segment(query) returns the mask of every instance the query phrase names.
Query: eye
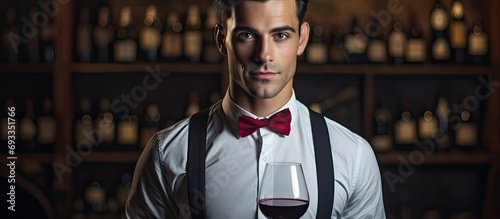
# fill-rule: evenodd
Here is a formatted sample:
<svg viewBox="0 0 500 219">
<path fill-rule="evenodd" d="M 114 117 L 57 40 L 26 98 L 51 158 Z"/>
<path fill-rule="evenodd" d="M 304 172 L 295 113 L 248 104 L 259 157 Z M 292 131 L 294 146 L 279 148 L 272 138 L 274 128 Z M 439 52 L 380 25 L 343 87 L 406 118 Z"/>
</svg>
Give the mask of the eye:
<svg viewBox="0 0 500 219">
<path fill-rule="evenodd" d="M 241 33 L 236 35 L 238 36 L 236 36 L 238 40 L 242 41 L 246 41 L 250 40 L 255 39 L 255 36 L 252 34 L 248 32 L 245 32 Z"/>
<path fill-rule="evenodd" d="M 290 38 L 288 37 L 290 36 L 286 33 L 277 33 L 276 35 L 275 33 L 275 38 L 280 41 L 283 40 Z"/>
</svg>

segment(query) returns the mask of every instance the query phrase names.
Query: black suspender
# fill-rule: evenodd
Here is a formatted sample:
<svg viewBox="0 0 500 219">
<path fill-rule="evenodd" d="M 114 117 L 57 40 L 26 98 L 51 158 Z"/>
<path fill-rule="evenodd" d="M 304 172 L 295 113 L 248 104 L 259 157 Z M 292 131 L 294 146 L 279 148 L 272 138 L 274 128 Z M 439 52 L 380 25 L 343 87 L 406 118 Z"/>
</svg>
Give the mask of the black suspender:
<svg viewBox="0 0 500 219">
<path fill-rule="evenodd" d="M 316 218 L 320 219 L 331 218 L 334 198 L 334 173 L 332 155 L 327 125 L 323 116 L 309 109 L 312 129 L 315 154 L 317 176 L 318 192 L 318 206 Z"/>
<path fill-rule="evenodd" d="M 205 219 L 205 168 L 206 146 L 206 138 L 207 124 L 209 111 L 206 109 L 191 116 L 189 129 L 188 146 L 187 174 L 188 186 L 188 192 L 191 215 L 193 219 Z M 334 192 L 334 175 L 333 162 L 331 154 L 331 148 L 327 126 L 323 116 L 309 109 L 312 129 L 316 163 L 318 190 L 318 205 L 316 218 L 321 219 L 326 218 L 330 218 L 333 210 Z M 197 201 L 194 197 L 198 197 Z"/>
<path fill-rule="evenodd" d="M 191 213 L 192 219 L 205 219 L 205 169 L 206 147 L 206 138 L 207 124 L 209 112 L 208 109 L 206 109 L 193 115 L 190 120 L 188 139 L 188 149 L 187 172 L 189 204 Z M 197 192 L 199 200 L 196 202 Z"/>
</svg>

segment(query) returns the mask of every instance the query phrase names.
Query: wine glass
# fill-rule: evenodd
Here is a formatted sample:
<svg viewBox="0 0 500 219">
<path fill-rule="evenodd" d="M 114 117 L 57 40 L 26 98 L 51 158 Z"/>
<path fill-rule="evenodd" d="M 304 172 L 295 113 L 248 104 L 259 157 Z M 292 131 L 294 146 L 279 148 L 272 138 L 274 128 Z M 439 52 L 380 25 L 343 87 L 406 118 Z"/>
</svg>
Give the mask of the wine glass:
<svg viewBox="0 0 500 219">
<path fill-rule="evenodd" d="M 271 162 L 266 164 L 261 184 L 259 191 L 258 204 L 263 215 L 270 219 L 297 219 L 304 215 L 308 208 L 309 204 L 309 196 L 301 164 L 300 163 L 286 162 Z"/>
</svg>

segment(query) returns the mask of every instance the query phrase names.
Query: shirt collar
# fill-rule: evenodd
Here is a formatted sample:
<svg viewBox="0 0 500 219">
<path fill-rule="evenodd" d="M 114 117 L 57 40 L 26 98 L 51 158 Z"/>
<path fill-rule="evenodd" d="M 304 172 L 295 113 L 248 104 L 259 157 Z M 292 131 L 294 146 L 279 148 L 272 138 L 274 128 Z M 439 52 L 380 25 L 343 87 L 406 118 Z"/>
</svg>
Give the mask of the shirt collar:
<svg viewBox="0 0 500 219">
<path fill-rule="evenodd" d="M 249 116 L 249 117 L 257 119 L 261 119 L 264 117 L 259 117 L 249 112 L 238 105 L 233 101 L 229 94 L 229 89 L 228 89 L 222 101 L 222 108 L 226 118 L 236 138 L 241 138 L 238 127 L 238 118 L 243 115 Z M 294 124 L 296 120 L 297 112 L 297 103 L 295 95 L 294 90 L 292 90 L 292 95 L 288 102 L 279 109 L 264 118 L 268 118 L 278 112 L 284 109 L 289 108 L 290 112 L 291 112 L 292 118 L 290 126 L 293 131 Z"/>
</svg>

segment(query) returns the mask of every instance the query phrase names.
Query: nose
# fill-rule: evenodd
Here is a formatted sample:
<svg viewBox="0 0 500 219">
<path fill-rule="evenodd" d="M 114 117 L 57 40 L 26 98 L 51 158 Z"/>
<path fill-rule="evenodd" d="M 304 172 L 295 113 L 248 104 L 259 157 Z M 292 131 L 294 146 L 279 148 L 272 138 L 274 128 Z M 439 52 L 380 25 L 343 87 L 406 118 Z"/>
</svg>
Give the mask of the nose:
<svg viewBox="0 0 500 219">
<path fill-rule="evenodd" d="M 274 59 L 271 44 L 272 43 L 270 39 L 267 39 L 263 37 L 259 39 L 255 49 L 256 49 L 255 54 L 256 54 L 255 59 L 258 64 L 266 64 L 271 63 Z"/>
</svg>

